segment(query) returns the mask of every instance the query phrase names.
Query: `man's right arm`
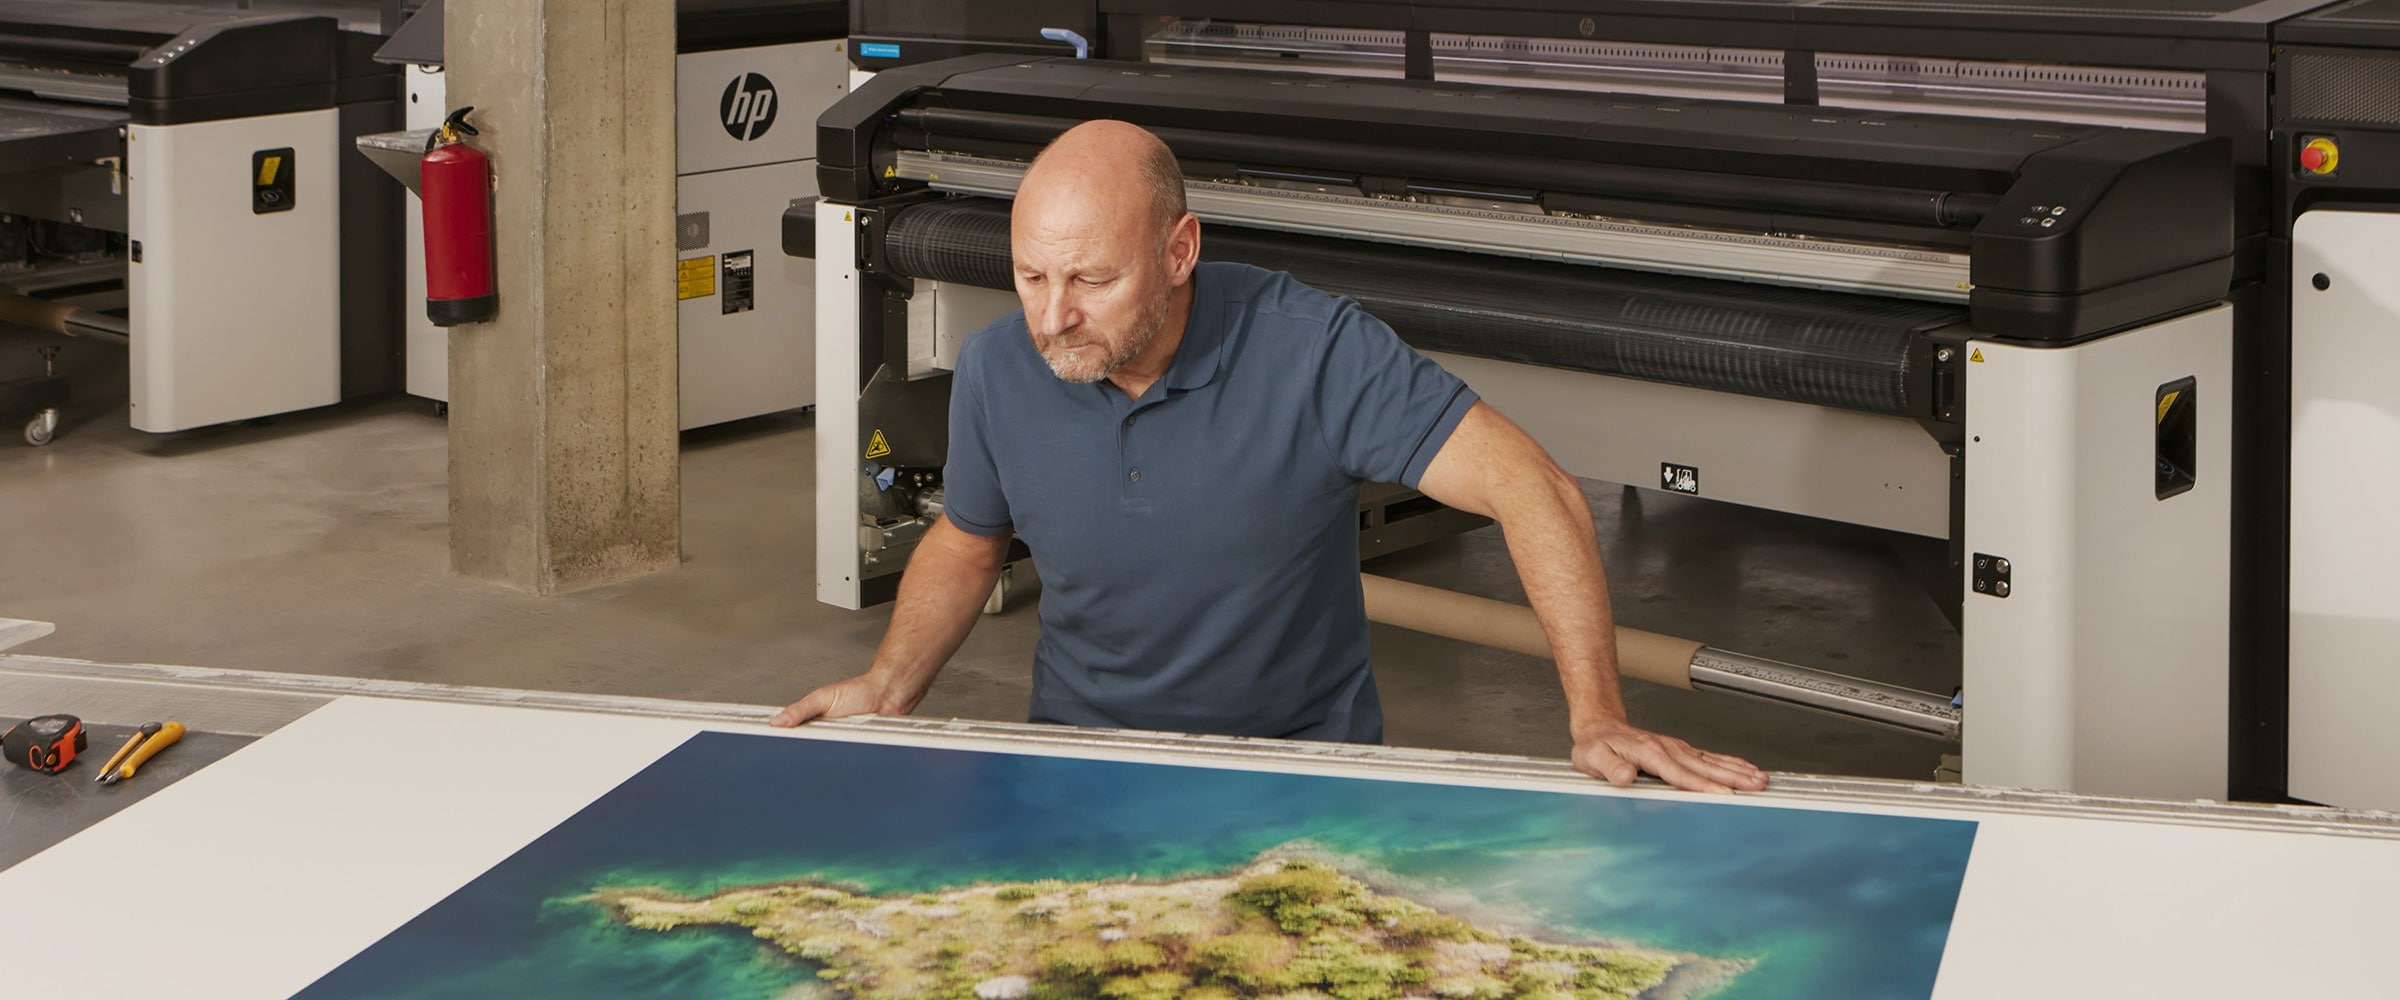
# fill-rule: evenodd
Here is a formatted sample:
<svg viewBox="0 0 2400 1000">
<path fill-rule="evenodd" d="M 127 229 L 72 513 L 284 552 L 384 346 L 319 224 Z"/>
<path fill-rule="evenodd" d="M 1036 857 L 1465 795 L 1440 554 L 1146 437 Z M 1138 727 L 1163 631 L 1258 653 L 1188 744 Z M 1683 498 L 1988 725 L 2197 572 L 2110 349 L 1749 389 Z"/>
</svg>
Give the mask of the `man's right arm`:
<svg viewBox="0 0 2400 1000">
<path fill-rule="evenodd" d="M 937 519 L 913 551 L 902 578 L 891 622 L 871 666 L 864 674 L 817 689 L 775 715 L 769 722 L 778 727 L 795 726 L 812 720 L 862 714 L 907 715 L 920 703 L 937 673 L 962 644 L 996 585 L 1011 539 L 1006 530 L 989 537 L 960 529 L 945 516 Z"/>
</svg>

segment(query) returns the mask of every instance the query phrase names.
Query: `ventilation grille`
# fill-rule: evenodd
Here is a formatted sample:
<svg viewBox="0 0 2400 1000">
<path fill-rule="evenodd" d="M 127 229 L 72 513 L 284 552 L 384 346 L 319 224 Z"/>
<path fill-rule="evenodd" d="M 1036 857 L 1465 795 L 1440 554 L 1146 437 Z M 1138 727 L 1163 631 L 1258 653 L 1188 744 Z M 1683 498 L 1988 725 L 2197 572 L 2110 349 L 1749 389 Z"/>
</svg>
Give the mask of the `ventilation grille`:
<svg viewBox="0 0 2400 1000">
<path fill-rule="evenodd" d="M 2205 101 L 2205 74 L 2197 72 L 2171 72 L 2087 66 L 1990 62 L 1820 53 L 1817 63 L 1820 73 L 1856 79 L 1860 82 L 1899 85 L 1983 85 L 2048 90 L 2089 91 L 2095 88 L 2118 93 L 2139 93 L 2161 100 Z"/>
<path fill-rule="evenodd" d="M 2366 125 L 2400 125 L 2400 56 L 2292 51 L 2284 84 L 2288 89 L 2287 115 L 2300 120 Z"/>
<path fill-rule="evenodd" d="M 710 214 L 706 211 L 678 215 L 677 220 L 677 251 L 699 250 L 708 247 L 711 241 L 710 226 Z"/>
</svg>

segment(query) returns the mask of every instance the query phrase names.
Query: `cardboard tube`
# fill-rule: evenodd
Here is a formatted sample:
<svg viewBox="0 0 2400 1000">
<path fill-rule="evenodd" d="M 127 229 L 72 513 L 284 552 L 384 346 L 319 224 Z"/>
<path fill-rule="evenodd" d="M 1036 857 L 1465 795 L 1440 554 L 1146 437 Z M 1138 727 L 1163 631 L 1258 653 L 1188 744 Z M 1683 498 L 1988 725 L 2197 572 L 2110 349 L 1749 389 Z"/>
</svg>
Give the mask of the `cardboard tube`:
<svg viewBox="0 0 2400 1000">
<path fill-rule="evenodd" d="M 46 332 L 63 335 L 70 335 L 66 320 L 76 310 L 71 306 L 0 291 L 0 322 L 12 323 Z"/>
<path fill-rule="evenodd" d="M 14 324 L 53 334 L 100 339 L 129 344 L 129 330 L 124 319 L 55 302 L 33 298 L 0 290 L 0 324 Z"/>
<path fill-rule="evenodd" d="M 1370 574 L 1362 574 L 1367 616 L 1371 621 L 1548 659 L 1552 656 L 1548 641 L 1532 608 Z M 1620 676 L 1690 690 L 1690 663 L 1704 643 L 1618 626 L 1615 633 Z"/>
</svg>

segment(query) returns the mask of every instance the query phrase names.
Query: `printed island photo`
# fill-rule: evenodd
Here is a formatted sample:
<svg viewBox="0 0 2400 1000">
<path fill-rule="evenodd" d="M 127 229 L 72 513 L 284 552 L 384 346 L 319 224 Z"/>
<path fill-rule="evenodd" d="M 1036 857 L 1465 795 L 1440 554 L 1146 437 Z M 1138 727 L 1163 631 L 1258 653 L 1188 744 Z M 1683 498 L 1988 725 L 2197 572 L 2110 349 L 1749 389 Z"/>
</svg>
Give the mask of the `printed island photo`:
<svg viewBox="0 0 2400 1000">
<path fill-rule="evenodd" d="M 1231 1000 L 1235 998 L 1366 1000 L 1430 997 L 1447 1000 L 1684 998 L 1701 996 L 1751 963 L 1633 947 L 1555 944 L 1491 930 L 1398 896 L 1381 894 L 1323 862 L 1282 857 L 1263 860 L 1232 875 L 1161 883 L 1046 881 L 983 886 L 903 897 L 880 897 L 802 883 L 732 889 L 698 900 L 646 888 L 606 889 L 591 897 L 633 928 L 668 932 L 700 926 L 736 926 L 813 965 L 832 994 L 854 1000 L 1084 1000 Z"/>
<path fill-rule="evenodd" d="M 324 974 L 296 995 L 307 1000 L 726 998 L 730 1000 L 1535 1000 L 1924 1000 L 1932 996 L 1977 835 L 1976 822 L 1809 808 L 1757 799 L 1611 791 L 1598 782 L 1526 784 L 1476 778 L 1370 779 L 1333 774 L 701 732 Z"/>
</svg>

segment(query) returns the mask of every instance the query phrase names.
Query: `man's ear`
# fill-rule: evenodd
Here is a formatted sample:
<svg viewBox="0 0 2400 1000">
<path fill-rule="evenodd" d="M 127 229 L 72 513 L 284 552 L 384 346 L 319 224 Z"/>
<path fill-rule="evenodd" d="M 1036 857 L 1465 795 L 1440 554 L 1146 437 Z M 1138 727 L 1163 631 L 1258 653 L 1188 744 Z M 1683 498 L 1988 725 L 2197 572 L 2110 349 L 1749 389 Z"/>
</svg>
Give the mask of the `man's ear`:
<svg viewBox="0 0 2400 1000">
<path fill-rule="evenodd" d="M 1199 260 L 1201 234 L 1199 221 L 1196 215 L 1186 211 L 1176 222 L 1171 230 L 1167 246 L 1171 279 L 1178 285 L 1188 278 Z"/>
</svg>

